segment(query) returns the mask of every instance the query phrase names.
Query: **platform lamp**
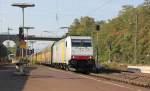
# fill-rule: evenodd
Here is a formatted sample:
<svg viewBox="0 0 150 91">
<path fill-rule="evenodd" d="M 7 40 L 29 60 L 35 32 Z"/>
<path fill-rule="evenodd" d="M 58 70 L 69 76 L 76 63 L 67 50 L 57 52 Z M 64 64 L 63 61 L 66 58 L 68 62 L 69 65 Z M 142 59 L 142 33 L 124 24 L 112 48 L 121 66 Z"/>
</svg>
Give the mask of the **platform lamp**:
<svg viewBox="0 0 150 91">
<path fill-rule="evenodd" d="M 15 3 L 11 5 L 17 7 L 18 7 L 22 9 L 22 16 L 23 14 L 22 19 L 22 29 L 23 31 L 22 32 L 24 36 L 24 9 L 28 7 L 34 7 L 35 5 L 35 4 L 21 3 Z M 17 67 L 19 67 L 19 74 L 24 74 L 24 68 L 22 64 L 21 63 L 18 65 L 21 65 Z M 24 55 L 23 54 L 23 47 L 22 50 L 21 56 L 22 60 Z"/>
<path fill-rule="evenodd" d="M 28 7 L 34 7 L 36 5 L 34 4 L 22 3 L 15 3 L 11 5 L 17 7 L 18 7 L 22 9 L 22 16 L 23 14 L 22 20 L 22 24 L 23 32 L 24 34 L 24 9 Z M 23 48 L 22 50 L 22 59 L 23 57 Z"/>
<path fill-rule="evenodd" d="M 60 27 L 60 29 L 68 29 L 66 35 L 67 37 L 69 35 L 70 27 Z"/>
</svg>

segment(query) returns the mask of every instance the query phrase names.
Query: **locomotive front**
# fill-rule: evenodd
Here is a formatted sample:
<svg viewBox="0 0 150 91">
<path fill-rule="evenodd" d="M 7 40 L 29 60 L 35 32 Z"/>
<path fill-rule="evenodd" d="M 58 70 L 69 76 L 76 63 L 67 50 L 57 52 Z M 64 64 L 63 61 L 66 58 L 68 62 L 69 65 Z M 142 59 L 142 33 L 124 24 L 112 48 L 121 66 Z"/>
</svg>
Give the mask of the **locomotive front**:
<svg viewBox="0 0 150 91">
<path fill-rule="evenodd" d="M 71 39 L 71 60 L 69 61 L 69 65 L 70 65 L 77 70 L 80 71 L 88 72 L 93 69 L 93 68 L 95 64 L 94 58 L 93 55 L 93 49 L 91 37 L 85 36 L 76 36 L 78 37 L 72 36 Z"/>
</svg>

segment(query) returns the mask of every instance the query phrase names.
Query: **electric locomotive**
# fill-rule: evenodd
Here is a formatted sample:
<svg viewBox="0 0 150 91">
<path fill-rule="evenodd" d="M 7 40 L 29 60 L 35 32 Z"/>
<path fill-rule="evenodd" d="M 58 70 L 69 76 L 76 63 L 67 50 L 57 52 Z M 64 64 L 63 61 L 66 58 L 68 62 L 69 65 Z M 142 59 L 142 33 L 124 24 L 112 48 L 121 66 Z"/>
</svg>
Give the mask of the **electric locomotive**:
<svg viewBox="0 0 150 91">
<path fill-rule="evenodd" d="M 86 72 L 90 72 L 93 68 L 95 65 L 95 63 L 93 55 L 93 49 L 91 37 L 87 36 L 67 36 L 67 37 L 61 40 L 54 43 L 52 47 L 52 57 L 51 55 L 52 59 L 52 64 L 55 65 L 59 66 L 66 69 L 66 68 L 71 69 L 69 68 L 73 68 L 78 71 Z"/>
</svg>

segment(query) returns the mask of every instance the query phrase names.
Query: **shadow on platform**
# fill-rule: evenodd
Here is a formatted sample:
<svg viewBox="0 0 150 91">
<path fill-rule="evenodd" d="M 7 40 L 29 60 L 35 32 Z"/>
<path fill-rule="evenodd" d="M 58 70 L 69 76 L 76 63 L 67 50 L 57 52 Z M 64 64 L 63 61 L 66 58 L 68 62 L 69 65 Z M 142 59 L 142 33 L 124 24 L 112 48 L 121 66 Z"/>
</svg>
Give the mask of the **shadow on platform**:
<svg viewBox="0 0 150 91">
<path fill-rule="evenodd" d="M 23 91 L 24 87 L 26 84 L 28 77 L 29 76 L 18 76 L 14 74 L 15 70 L 15 65 L 4 65 L 0 66 L 0 91 Z M 25 68 L 26 72 L 30 73 L 30 71 L 33 71 L 31 70 L 36 69 L 36 67 L 27 67 Z"/>
</svg>

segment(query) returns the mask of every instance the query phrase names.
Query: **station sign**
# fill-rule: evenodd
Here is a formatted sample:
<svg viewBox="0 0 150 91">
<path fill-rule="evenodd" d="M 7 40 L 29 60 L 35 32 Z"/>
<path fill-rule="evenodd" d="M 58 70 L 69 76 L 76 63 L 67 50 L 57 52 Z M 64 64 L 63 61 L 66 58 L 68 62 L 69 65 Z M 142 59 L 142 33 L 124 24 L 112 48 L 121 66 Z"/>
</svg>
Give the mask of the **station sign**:
<svg viewBox="0 0 150 91">
<path fill-rule="evenodd" d="M 26 49 L 27 47 L 26 42 L 23 40 L 21 40 L 19 46 L 21 48 L 22 48 Z"/>
</svg>

